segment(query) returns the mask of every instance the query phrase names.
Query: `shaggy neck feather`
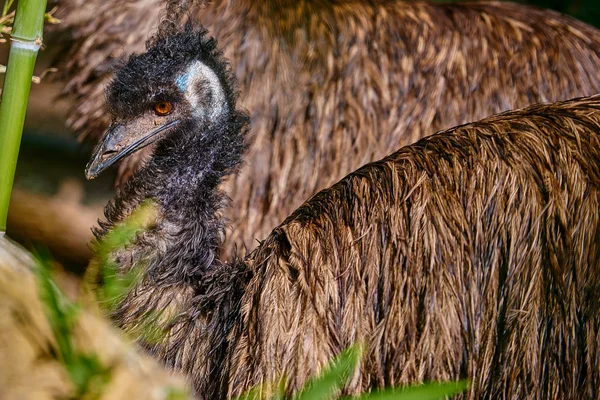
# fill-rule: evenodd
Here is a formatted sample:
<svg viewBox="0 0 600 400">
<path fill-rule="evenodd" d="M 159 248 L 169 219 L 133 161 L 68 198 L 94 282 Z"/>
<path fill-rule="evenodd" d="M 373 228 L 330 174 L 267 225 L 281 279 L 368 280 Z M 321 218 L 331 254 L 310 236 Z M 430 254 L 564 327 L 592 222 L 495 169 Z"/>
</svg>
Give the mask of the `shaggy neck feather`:
<svg viewBox="0 0 600 400">
<path fill-rule="evenodd" d="M 117 261 L 123 270 L 128 270 L 141 260 L 147 261 L 147 271 L 157 284 L 190 283 L 197 285 L 202 283 L 204 273 L 223 263 L 216 257 L 224 236 L 224 224 L 220 212 L 227 204 L 227 197 L 218 187 L 224 177 L 234 172 L 240 163 L 243 150 L 243 141 L 240 136 L 240 123 L 234 118 L 228 123 L 224 119 L 193 135 L 186 132 L 193 127 L 184 127 L 161 141 L 150 160 L 119 192 L 115 200 L 106 207 L 107 223 L 101 224 L 103 229 L 96 236 L 102 236 L 107 230 L 126 217 L 145 200 L 150 199 L 157 203 L 159 214 L 156 226 L 126 250 L 130 257 L 117 254 Z"/>
</svg>

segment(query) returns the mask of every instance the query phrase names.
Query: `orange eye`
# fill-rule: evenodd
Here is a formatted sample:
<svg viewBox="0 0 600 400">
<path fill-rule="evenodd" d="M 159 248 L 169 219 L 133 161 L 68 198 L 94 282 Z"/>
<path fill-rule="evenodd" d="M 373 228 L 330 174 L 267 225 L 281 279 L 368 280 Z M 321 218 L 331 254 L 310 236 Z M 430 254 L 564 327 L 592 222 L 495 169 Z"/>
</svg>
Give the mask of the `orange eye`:
<svg viewBox="0 0 600 400">
<path fill-rule="evenodd" d="M 171 112 L 173 108 L 173 104 L 170 102 L 166 101 L 162 101 L 155 104 L 154 105 L 154 110 L 156 114 L 162 116 L 167 115 Z"/>
</svg>

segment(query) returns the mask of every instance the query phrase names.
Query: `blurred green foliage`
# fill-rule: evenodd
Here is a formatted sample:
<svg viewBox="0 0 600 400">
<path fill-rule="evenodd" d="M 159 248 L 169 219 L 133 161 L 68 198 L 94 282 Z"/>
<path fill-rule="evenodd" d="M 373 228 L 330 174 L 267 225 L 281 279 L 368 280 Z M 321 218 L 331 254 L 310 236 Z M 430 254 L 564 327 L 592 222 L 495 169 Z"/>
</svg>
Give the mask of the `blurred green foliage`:
<svg viewBox="0 0 600 400">
<path fill-rule="evenodd" d="M 130 290 L 140 281 L 142 264 L 126 272 L 119 272 L 119 265 L 111 256 L 116 250 L 125 248 L 129 245 L 144 231 L 150 227 L 156 215 L 156 210 L 151 201 L 145 201 L 126 219 L 111 230 L 97 243 L 94 250 L 95 254 L 95 260 L 91 262 L 86 272 L 86 283 L 93 287 L 99 277 L 104 284 L 94 288 L 94 292 L 103 309 L 109 314 L 114 311 L 115 307 Z"/>
<path fill-rule="evenodd" d="M 339 389 L 350 379 L 359 364 L 365 349 L 359 344 L 354 344 L 343 351 L 328 363 L 321 373 L 313 377 L 293 396 L 292 400 L 326 400 L 338 398 Z M 436 382 L 397 388 L 388 388 L 352 397 L 342 397 L 342 400 L 439 400 L 459 394 L 468 388 L 468 381 L 458 381 L 440 383 Z M 235 400 L 255 400 L 264 399 L 263 391 L 269 389 L 268 384 L 264 386 L 256 386 Z M 271 396 L 269 400 L 284 400 L 285 376 L 273 385 L 275 394 Z"/>
<path fill-rule="evenodd" d="M 80 305 L 72 302 L 63 294 L 56 284 L 50 271 L 51 257 L 47 254 L 38 252 L 36 273 L 40 297 L 45 307 L 46 316 L 50 324 L 58 349 L 57 359 L 62 363 L 75 389 L 75 395 L 72 399 L 84 399 L 91 400 L 99 398 L 105 385 L 110 379 L 111 369 L 103 366 L 96 354 L 88 354 L 79 350 L 72 341 L 73 333 L 80 309 Z"/>
</svg>

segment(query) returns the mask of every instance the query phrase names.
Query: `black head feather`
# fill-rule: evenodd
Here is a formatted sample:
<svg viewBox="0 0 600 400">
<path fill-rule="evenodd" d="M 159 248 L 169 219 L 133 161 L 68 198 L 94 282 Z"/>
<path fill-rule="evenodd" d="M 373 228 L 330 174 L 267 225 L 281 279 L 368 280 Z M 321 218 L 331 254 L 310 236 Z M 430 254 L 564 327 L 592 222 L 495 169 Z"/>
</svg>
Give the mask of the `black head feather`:
<svg viewBox="0 0 600 400">
<path fill-rule="evenodd" d="M 149 111 L 155 101 L 171 101 L 182 106 L 177 111 L 177 126 L 165 131 L 152 145 L 143 165 L 120 191 L 118 197 L 130 203 L 138 203 L 149 197 L 154 198 L 166 207 L 173 207 L 175 202 L 180 204 L 181 209 L 193 204 L 205 203 L 210 193 L 225 175 L 232 173 L 241 162 L 246 145 L 245 139 L 249 124 L 249 117 L 245 111 L 237 108 L 236 81 L 229 63 L 218 49 L 216 40 L 208 35 L 206 29 L 187 23 L 181 30 L 170 35 L 157 35 L 149 45 L 146 52 L 132 56 L 116 73 L 107 90 L 107 104 L 112 114 L 114 124 L 124 126 L 124 133 L 116 139 L 134 135 L 144 135 L 147 131 L 128 126 L 127 121 L 145 119 L 147 128 L 155 118 Z M 198 61 L 210 69 L 218 79 L 222 94 L 216 99 L 208 96 L 202 107 L 212 108 L 225 104 L 224 112 L 208 123 L 195 115 L 190 103 L 185 101 L 185 93 L 178 84 L 178 78 L 187 74 L 191 65 Z M 119 220 L 120 216 L 114 215 L 111 219 Z"/>
<path fill-rule="evenodd" d="M 228 108 L 234 111 L 237 99 L 236 80 L 229 64 L 217 47 L 217 41 L 212 37 L 207 36 L 207 30 L 202 27 L 196 28 L 191 23 L 187 23 L 181 31 L 171 35 L 159 36 L 154 39 L 146 52 L 132 55 L 126 64 L 121 67 L 115 74 L 113 79 L 107 90 L 107 105 L 113 116 L 124 117 L 138 114 L 145 111 L 148 102 L 160 100 L 179 100 L 175 79 L 179 75 L 183 74 L 187 66 L 195 60 L 200 61 L 207 66 L 217 75 L 224 91 Z"/>
</svg>

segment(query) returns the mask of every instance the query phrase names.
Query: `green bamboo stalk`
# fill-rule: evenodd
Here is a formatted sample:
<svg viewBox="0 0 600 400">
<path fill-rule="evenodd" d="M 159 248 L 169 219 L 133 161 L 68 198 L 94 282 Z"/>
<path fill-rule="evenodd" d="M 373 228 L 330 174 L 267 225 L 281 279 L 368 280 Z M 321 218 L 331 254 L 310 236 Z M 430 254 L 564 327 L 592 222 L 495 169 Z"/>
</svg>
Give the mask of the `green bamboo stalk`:
<svg viewBox="0 0 600 400">
<path fill-rule="evenodd" d="M 34 67 L 38 51 L 42 43 L 44 15 L 46 7 L 46 0 L 18 0 L 12 34 L 12 41 L 0 105 L 0 235 L 6 231 L 6 222 L 23 127 Z"/>
</svg>

